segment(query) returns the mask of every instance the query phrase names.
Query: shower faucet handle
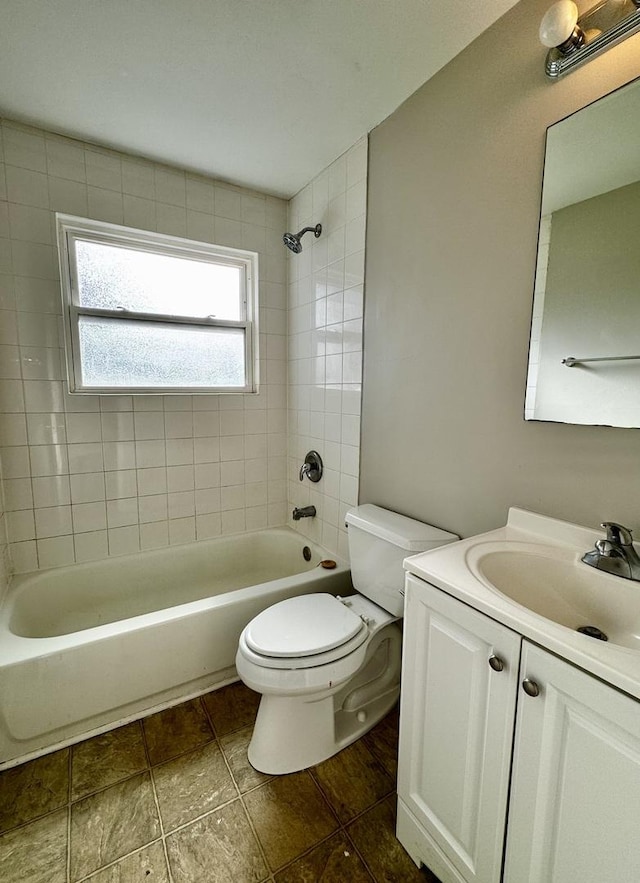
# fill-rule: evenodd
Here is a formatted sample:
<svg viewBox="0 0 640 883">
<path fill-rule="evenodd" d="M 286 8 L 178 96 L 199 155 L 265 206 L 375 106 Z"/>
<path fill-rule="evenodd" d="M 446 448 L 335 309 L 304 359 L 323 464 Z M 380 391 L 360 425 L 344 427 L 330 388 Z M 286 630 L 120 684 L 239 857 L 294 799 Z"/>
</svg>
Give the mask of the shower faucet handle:
<svg viewBox="0 0 640 883">
<path fill-rule="evenodd" d="M 323 473 L 323 465 L 321 457 L 317 451 L 311 450 L 306 454 L 304 462 L 300 469 L 299 476 L 299 480 L 303 481 L 305 475 L 314 483 L 320 481 Z"/>
</svg>

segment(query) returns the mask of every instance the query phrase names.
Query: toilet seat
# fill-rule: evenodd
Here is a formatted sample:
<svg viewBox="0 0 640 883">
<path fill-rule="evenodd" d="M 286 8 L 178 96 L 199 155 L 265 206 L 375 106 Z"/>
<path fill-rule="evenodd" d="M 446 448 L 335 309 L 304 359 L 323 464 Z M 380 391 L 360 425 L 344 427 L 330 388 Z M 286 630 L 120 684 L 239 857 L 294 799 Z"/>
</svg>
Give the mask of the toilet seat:
<svg viewBox="0 0 640 883">
<path fill-rule="evenodd" d="M 252 620 L 246 628 L 245 639 L 248 647 L 261 656 L 278 657 L 305 657 L 333 650 L 360 634 L 366 627 L 362 619 L 347 606 L 328 593 L 313 593 L 283 600 L 266 609 Z"/>
<path fill-rule="evenodd" d="M 321 666 L 344 658 L 363 644 L 369 635 L 369 629 L 366 622 L 348 606 L 329 594 L 317 593 L 292 598 L 279 602 L 261 613 L 251 621 L 242 633 L 239 645 L 240 653 L 249 661 L 262 667 L 288 670 Z"/>
</svg>

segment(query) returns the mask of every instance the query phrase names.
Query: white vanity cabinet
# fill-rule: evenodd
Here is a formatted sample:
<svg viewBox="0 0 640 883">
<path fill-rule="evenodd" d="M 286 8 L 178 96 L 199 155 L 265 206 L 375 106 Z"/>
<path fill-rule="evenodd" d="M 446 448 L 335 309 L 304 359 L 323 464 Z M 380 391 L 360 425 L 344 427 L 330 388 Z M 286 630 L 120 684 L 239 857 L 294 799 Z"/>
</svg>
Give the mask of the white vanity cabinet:
<svg viewBox="0 0 640 883">
<path fill-rule="evenodd" d="M 507 835 L 504 883 L 637 883 L 640 879 L 640 703 L 524 640 L 520 673 L 537 697 L 519 691 L 511 793 Z"/>
<path fill-rule="evenodd" d="M 410 574 L 407 579 L 398 784 L 398 837 L 416 863 L 424 863 L 445 883 L 638 883 L 640 879 L 640 703 L 528 641 L 515 632 Z M 497 657 L 504 665 L 499 672 L 491 668 L 491 661 Z"/>
<path fill-rule="evenodd" d="M 398 786 L 398 838 L 417 864 L 424 862 L 443 882 L 496 883 L 500 881 L 521 639 L 519 635 L 409 574 L 406 585 Z"/>
</svg>

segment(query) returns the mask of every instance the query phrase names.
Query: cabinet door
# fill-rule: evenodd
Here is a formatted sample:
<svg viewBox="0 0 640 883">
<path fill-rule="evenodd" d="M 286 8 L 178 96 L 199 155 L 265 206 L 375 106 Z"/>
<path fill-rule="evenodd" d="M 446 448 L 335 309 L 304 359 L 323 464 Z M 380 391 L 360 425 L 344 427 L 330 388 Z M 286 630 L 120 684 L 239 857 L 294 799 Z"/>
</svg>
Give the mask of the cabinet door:
<svg viewBox="0 0 640 883">
<path fill-rule="evenodd" d="M 524 642 L 521 673 L 536 683 L 540 694 L 534 697 L 519 691 L 513 778 L 508 826 L 505 883 L 635 883 L 640 880 L 640 703 L 619 692 L 535 646 Z"/>
<path fill-rule="evenodd" d="M 444 880 L 463 880 L 472 883 L 496 883 L 500 880 L 521 636 L 420 580 L 407 576 L 399 758 L 399 797 L 421 829 L 428 835 L 424 844 L 405 843 L 400 825 L 397 833 L 410 855 L 426 864 Z"/>
</svg>

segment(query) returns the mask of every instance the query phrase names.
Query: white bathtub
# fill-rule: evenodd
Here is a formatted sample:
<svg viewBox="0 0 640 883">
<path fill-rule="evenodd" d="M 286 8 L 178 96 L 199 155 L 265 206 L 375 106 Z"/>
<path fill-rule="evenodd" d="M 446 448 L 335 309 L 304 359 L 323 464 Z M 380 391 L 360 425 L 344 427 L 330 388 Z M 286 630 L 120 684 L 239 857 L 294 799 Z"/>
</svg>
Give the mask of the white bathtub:
<svg viewBox="0 0 640 883">
<path fill-rule="evenodd" d="M 0 769 L 172 705 L 236 679 L 234 661 L 239 635 L 249 620 L 268 606 L 289 596 L 320 591 L 343 595 L 352 591 L 348 567 L 325 570 L 318 563 L 328 555 L 289 528 L 277 528 L 15 577 L 0 611 Z M 313 553 L 308 563 L 303 556 L 304 545 Z"/>
</svg>

